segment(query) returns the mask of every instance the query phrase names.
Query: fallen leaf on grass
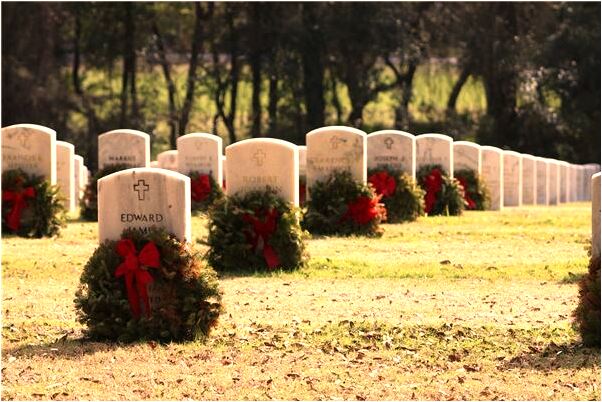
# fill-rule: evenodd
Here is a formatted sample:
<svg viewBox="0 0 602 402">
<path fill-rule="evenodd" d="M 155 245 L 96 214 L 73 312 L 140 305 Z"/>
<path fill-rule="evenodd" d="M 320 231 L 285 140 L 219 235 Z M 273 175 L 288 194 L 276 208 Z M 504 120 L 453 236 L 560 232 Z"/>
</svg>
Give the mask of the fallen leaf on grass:
<svg viewBox="0 0 602 402">
<path fill-rule="evenodd" d="M 464 369 L 468 372 L 477 372 L 481 371 L 481 367 L 479 365 L 475 364 L 466 364 L 462 366 L 464 367 Z"/>
<path fill-rule="evenodd" d="M 440 261 L 440 264 L 443 265 L 447 265 L 451 264 L 451 261 L 449 260 L 444 260 Z"/>
</svg>

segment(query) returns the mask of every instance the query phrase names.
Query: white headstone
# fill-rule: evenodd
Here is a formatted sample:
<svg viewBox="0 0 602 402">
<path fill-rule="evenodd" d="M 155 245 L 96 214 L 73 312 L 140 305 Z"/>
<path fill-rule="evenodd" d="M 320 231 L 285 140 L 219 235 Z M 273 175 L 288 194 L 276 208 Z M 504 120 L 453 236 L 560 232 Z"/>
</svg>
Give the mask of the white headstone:
<svg viewBox="0 0 602 402">
<path fill-rule="evenodd" d="M 587 180 L 586 175 L 586 169 L 584 165 L 576 165 L 578 179 L 577 182 L 578 189 L 577 187 L 577 195 L 578 201 L 584 201 L 586 198 L 586 193 L 585 186 L 586 188 L 586 183 L 589 184 L 591 180 Z"/>
<path fill-rule="evenodd" d="M 585 179 L 587 186 L 586 184 L 584 194 L 585 196 L 585 200 L 592 200 L 591 185 L 591 180 L 592 176 L 600 171 L 599 166 L 600 165 L 594 164 L 587 164 L 585 165 L 586 174 L 585 172 L 586 181 Z"/>
<path fill-rule="evenodd" d="M 560 175 L 559 192 L 559 202 L 564 203 L 568 202 L 568 191 L 569 175 L 568 168 L 569 164 L 564 161 L 559 161 L 559 171 Z"/>
<path fill-rule="evenodd" d="M 537 180 L 537 195 L 536 200 L 538 205 L 548 205 L 549 199 L 548 197 L 549 193 L 549 180 L 548 169 L 549 167 L 545 158 L 538 157 L 536 158 Z"/>
<path fill-rule="evenodd" d="M 69 211 L 74 211 L 76 207 L 75 200 L 76 191 L 74 179 L 75 174 L 74 161 L 74 145 L 64 141 L 56 141 L 57 173 L 57 184 L 59 188 L 59 192 L 65 199 L 65 208 Z"/>
<path fill-rule="evenodd" d="M 99 170 L 109 165 L 120 164 L 125 164 L 132 167 L 150 167 L 150 136 L 140 131 L 127 129 L 118 129 L 102 134 L 98 136 L 98 160 Z"/>
<path fill-rule="evenodd" d="M 504 180 L 504 206 L 522 206 L 522 157 L 520 153 L 512 151 L 504 151 L 503 156 Z"/>
<path fill-rule="evenodd" d="M 368 169 L 383 167 L 388 167 L 394 170 L 400 170 L 409 175 L 415 179 L 416 173 L 416 143 L 414 135 L 406 132 L 395 130 L 382 130 L 371 133 L 367 137 L 367 165 Z"/>
<path fill-rule="evenodd" d="M 161 168 L 176 171 L 178 171 L 178 150 L 169 150 L 160 153 L 157 155 L 158 167 Z"/>
<path fill-rule="evenodd" d="M 98 222 L 100 243 L 106 240 L 119 240 L 123 230 L 131 227 L 138 228 L 143 232 L 153 226 L 165 228 L 168 232 L 173 234 L 182 242 L 191 242 L 190 193 L 190 179 L 182 174 L 164 169 L 142 168 L 134 168 L 113 173 L 98 180 Z"/>
<path fill-rule="evenodd" d="M 268 138 L 254 138 L 237 142 L 226 147 L 226 157 L 228 162 L 226 166 L 226 175 L 227 179 L 226 190 L 227 195 L 244 194 L 256 190 L 264 190 L 268 187 L 276 191 L 279 196 L 297 206 L 299 205 L 298 147 L 294 144 L 283 140 Z"/>
<path fill-rule="evenodd" d="M 49 128 L 43 126 L 31 124 L 18 124 L 2 128 L 2 172 L 19 168 L 29 174 L 44 177 L 53 185 L 57 183 L 56 168 L 56 132 Z"/>
<path fill-rule="evenodd" d="M 472 170 L 479 175 L 482 173 L 481 150 L 481 145 L 467 141 L 455 141 L 453 144 L 453 156 L 454 170 Z"/>
<path fill-rule="evenodd" d="M 159 167 L 159 162 L 156 160 L 150 162 L 150 167 L 153 168 L 159 168 L 160 166 Z"/>
<path fill-rule="evenodd" d="M 557 160 L 552 159 L 548 159 L 546 163 L 548 164 L 548 180 L 549 184 L 548 197 L 548 205 L 558 205 L 560 202 L 559 198 L 560 192 L 560 166 Z"/>
<path fill-rule="evenodd" d="M 504 165 L 503 150 L 496 147 L 488 146 L 481 146 L 482 174 L 483 179 L 489 191 L 491 200 L 490 205 L 490 210 L 499 210 L 503 209 L 504 191 Z"/>
<path fill-rule="evenodd" d="M 536 159 L 534 156 L 527 154 L 521 154 L 522 160 L 522 203 L 525 205 L 532 205 L 536 203 L 535 196 L 536 198 L 537 184 L 536 163 Z"/>
<path fill-rule="evenodd" d="M 75 194 L 75 204 L 76 208 L 79 207 L 79 203 L 83 195 L 85 188 L 86 184 L 85 180 L 84 161 L 83 157 L 79 155 L 74 155 L 74 172 Z"/>
<path fill-rule="evenodd" d="M 569 187 L 570 185 L 569 196 L 569 202 L 575 202 L 578 200 L 577 197 L 578 182 L 577 171 L 576 165 L 572 164 L 569 164 L 569 174 L 570 180 Z"/>
<path fill-rule="evenodd" d="M 367 166 L 366 133 L 354 128 L 339 126 L 330 126 L 316 129 L 306 134 L 307 154 L 307 165 L 306 169 L 308 196 L 310 196 L 310 189 L 316 182 L 325 180 L 335 171 L 349 171 L 354 180 L 365 184 L 367 180 Z"/>
<path fill-rule="evenodd" d="M 178 138 L 177 142 L 178 154 L 178 172 L 188 175 L 192 172 L 211 175 L 216 182 L 221 186 L 223 182 L 223 171 L 221 162 L 223 141 L 222 138 L 216 135 L 205 133 L 191 133 Z"/>
<path fill-rule="evenodd" d="M 307 146 L 298 146 L 299 152 L 299 173 L 300 177 L 305 177 L 306 175 L 307 159 Z"/>
<path fill-rule="evenodd" d="M 442 167 L 450 177 L 453 177 L 453 168 L 454 164 L 453 159 L 453 146 L 452 148 L 453 139 L 448 136 L 440 134 L 423 134 L 415 137 L 416 139 L 416 170 L 418 171 L 422 166 L 434 164 L 442 165 Z"/>
<path fill-rule="evenodd" d="M 595 257 L 600 258 L 600 245 L 601 237 L 600 239 L 601 227 L 601 173 L 596 173 L 591 180 L 592 206 L 592 256 Z"/>
</svg>

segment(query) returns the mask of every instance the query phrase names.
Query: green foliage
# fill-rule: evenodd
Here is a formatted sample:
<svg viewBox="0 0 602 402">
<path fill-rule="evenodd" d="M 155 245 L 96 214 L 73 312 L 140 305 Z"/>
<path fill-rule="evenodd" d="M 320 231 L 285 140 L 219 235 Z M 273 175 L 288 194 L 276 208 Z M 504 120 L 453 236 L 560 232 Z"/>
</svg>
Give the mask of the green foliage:
<svg viewBox="0 0 602 402">
<path fill-rule="evenodd" d="M 36 176 L 30 175 L 20 169 L 5 171 L 2 175 L 2 187 L 3 199 L 5 191 L 16 191 L 21 192 L 24 188 L 32 187 L 35 191 L 35 197 L 31 199 L 26 200 L 26 205 L 21 214 L 20 225 L 19 229 L 15 232 L 7 226 L 6 221 L 7 214 L 13 209 L 13 202 L 3 200 L 2 205 L 2 233 L 14 233 L 20 236 L 32 238 L 51 237 L 59 234 L 61 227 L 65 226 L 66 211 L 63 204 L 64 200 L 59 194 L 58 187 L 50 185 L 50 183 L 41 176 Z"/>
<path fill-rule="evenodd" d="M 478 176 L 474 170 L 470 169 L 460 169 L 458 170 L 454 170 L 454 178 L 461 183 L 466 183 L 466 186 L 462 186 L 464 191 L 465 197 L 469 197 L 475 203 L 474 207 L 472 207 L 466 202 L 466 209 L 471 210 L 485 210 L 489 208 L 490 202 L 490 194 L 483 180 Z"/>
<path fill-rule="evenodd" d="M 91 221 L 98 221 L 97 189 L 97 183 L 99 179 L 110 174 L 127 169 L 131 168 L 131 166 L 126 164 L 112 164 L 106 166 L 95 174 L 86 186 L 80 205 L 80 215 L 84 220 Z"/>
<path fill-rule="evenodd" d="M 417 172 L 417 182 L 427 194 L 425 196 L 425 209 L 428 209 L 426 200 L 428 196 L 428 189 L 426 184 L 427 178 L 433 170 L 438 169 L 441 173 L 441 188 L 435 193 L 436 200 L 433 207 L 430 211 L 426 211 L 429 216 L 440 215 L 456 216 L 462 214 L 465 205 L 464 200 L 464 191 L 462 187 L 456 179 L 450 178 L 445 170 L 440 164 L 423 165 Z"/>
<path fill-rule="evenodd" d="M 397 223 L 410 221 L 414 221 L 420 216 L 424 215 L 424 192 L 411 177 L 400 170 L 396 170 L 386 167 L 378 167 L 380 168 L 368 170 L 369 182 L 372 175 L 381 172 L 385 172 L 395 180 L 395 192 L 389 196 L 383 196 L 381 200 L 386 209 L 386 219 L 387 223 Z"/>
<path fill-rule="evenodd" d="M 303 221 L 304 228 L 315 234 L 329 235 L 333 234 L 346 236 L 353 235 L 381 236 L 383 232 L 379 224 L 387 216 L 382 204 L 375 205 L 376 213 L 372 220 L 364 224 L 358 223 L 348 215 L 350 210 L 349 206 L 360 198 L 365 197 L 375 204 L 379 201 L 373 189 L 369 186 L 353 179 L 350 172 L 344 171 L 335 171 L 324 181 L 318 181 L 309 190 L 310 199 L 306 202 L 307 208 Z"/>
<path fill-rule="evenodd" d="M 591 257 L 589 264 L 588 273 L 579 283 L 579 304 L 573 314 L 575 321 L 575 325 L 581 334 L 582 339 L 584 344 L 588 346 L 595 346 L 599 348 L 601 344 L 601 312 L 600 301 L 601 297 L 600 286 L 600 274 L 601 264 L 600 257 Z"/>
<path fill-rule="evenodd" d="M 278 269 L 293 270 L 306 266 L 309 256 L 306 250 L 305 240 L 309 237 L 301 228 L 299 221 L 300 211 L 276 195 L 273 190 L 267 189 L 263 191 L 254 191 L 241 196 L 237 195 L 220 199 L 211 207 L 208 213 L 208 238 L 206 243 L 209 247 L 207 258 L 210 265 L 219 272 L 246 272 L 265 271 L 269 268 L 263 253 L 267 244 L 272 247 L 279 260 Z M 263 221 L 265 214 L 272 210 L 278 213 L 275 230 L 267 239 L 261 239 L 255 249 L 250 238 L 255 232 L 252 224 L 246 221 L 246 217 L 255 216 Z"/>
<path fill-rule="evenodd" d="M 212 175 L 206 175 L 195 171 L 188 174 L 191 181 L 191 211 L 194 213 L 206 212 L 213 203 L 224 198 L 224 193 L 220 185 L 215 180 Z M 198 182 L 203 176 L 207 176 L 209 183 L 210 189 L 206 197 L 199 201 L 195 201 L 195 182 Z"/>
<path fill-rule="evenodd" d="M 162 290 L 161 307 L 152 311 L 151 316 L 135 319 L 131 312 L 124 279 L 115 277 L 116 268 L 123 262 L 116 250 L 117 241 L 106 241 L 98 247 L 84 268 L 74 302 L 78 313 L 78 321 L 87 326 L 87 335 L 93 339 L 129 342 L 140 340 L 185 341 L 205 338 L 216 324 L 219 316 L 223 309 L 221 303 L 222 294 L 219 289 L 216 273 L 204 263 L 199 253 L 189 245 L 181 242 L 163 229 L 151 228 L 145 235 L 136 229 L 130 228 L 123 231 L 122 239 L 131 239 L 138 251 L 150 241 L 154 242 L 160 254 L 160 268 L 147 270 L 153 277 L 153 285 Z"/>
</svg>

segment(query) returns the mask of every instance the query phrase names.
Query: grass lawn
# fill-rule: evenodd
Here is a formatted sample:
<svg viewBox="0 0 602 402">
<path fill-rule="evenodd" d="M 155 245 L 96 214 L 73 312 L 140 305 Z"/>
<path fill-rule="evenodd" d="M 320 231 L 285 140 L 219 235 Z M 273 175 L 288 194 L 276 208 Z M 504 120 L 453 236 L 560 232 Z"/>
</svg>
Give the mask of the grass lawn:
<svg viewBox="0 0 602 402">
<path fill-rule="evenodd" d="M 412 224 L 386 225 L 384 238 L 317 238 L 309 241 L 310 267 L 297 272 L 222 277 L 226 313 L 206 343 L 166 344 L 145 343 L 121 345 L 83 341 L 80 326 L 75 320 L 73 301 L 81 270 L 96 246 L 96 224 L 72 220 L 59 239 L 25 240 L 12 237 L 2 238 L 2 399 L 356 399 L 506 399 L 577 400 L 600 399 L 600 350 L 583 348 L 571 324 L 571 315 L 577 304 L 577 280 L 587 269 L 587 250 L 590 234 L 590 203 L 577 203 L 553 207 L 525 207 L 496 212 L 470 212 L 461 217 L 422 218 Z M 193 235 L 200 240 L 206 235 L 205 218 L 193 218 Z"/>
</svg>

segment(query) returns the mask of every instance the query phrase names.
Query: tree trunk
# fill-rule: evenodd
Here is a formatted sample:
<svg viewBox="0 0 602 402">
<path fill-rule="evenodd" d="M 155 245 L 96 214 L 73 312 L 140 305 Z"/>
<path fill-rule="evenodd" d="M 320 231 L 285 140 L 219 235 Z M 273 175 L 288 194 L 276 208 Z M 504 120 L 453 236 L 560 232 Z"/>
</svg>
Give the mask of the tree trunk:
<svg viewBox="0 0 602 402">
<path fill-rule="evenodd" d="M 251 57 L 252 79 L 252 118 L 251 137 L 255 138 L 261 136 L 261 113 L 262 115 L 260 98 L 261 92 L 261 55 L 257 52 L 255 52 Z"/>
<path fill-rule="evenodd" d="M 330 78 L 331 90 L 333 101 L 333 106 L 335 107 L 336 115 L 336 119 L 337 125 L 342 125 L 342 120 L 343 113 L 342 106 L 338 94 L 337 86 L 337 82 L 336 78 L 331 71 Z"/>
<path fill-rule="evenodd" d="M 400 86 L 401 92 L 401 100 L 399 105 L 395 112 L 395 128 L 407 131 L 409 130 L 410 121 L 409 104 L 411 101 L 413 94 L 413 80 L 418 64 L 416 61 L 411 61 L 406 72 L 401 78 Z"/>
<path fill-rule="evenodd" d="M 79 75 L 80 61 L 80 50 L 81 28 L 81 14 L 78 6 L 76 4 L 74 12 L 75 14 L 74 28 L 73 49 L 74 53 L 72 69 L 72 81 L 76 95 L 81 95 L 83 92 Z"/>
<path fill-rule="evenodd" d="M 276 135 L 277 127 L 277 114 L 278 92 L 278 78 L 276 74 L 275 68 L 273 64 L 275 60 L 272 59 L 270 69 L 272 70 L 270 74 L 269 81 L 269 91 L 268 98 L 269 96 L 268 107 L 269 134 L 272 138 Z"/>
<path fill-rule="evenodd" d="M 132 73 L 135 66 L 135 61 L 133 38 L 134 29 L 133 22 L 132 3 L 124 3 L 124 37 L 123 60 L 121 99 L 121 108 L 120 123 L 121 127 L 125 127 L 129 125 L 128 116 L 128 87 L 131 95 L 135 94 L 135 85 L 130 81 L 136 75 Z"/>
<path fill-rule="evenodd" d="M 205 16 L 199 2 L 195 2 L 195 24 L 193 38 L 191 48 L 191 53 L 189 65 L 185 98 L 183 104 L 179 121 L 179 130 L 183 133 L 186 131 L 193 102 L 197 75 L 198 57 L 201 50 L 202 43 L 203 29 L 202 21 L 204 17 L 212 14 L 213 10 L 213 3 L 208 3 L 208 10 Z"/>
<path fill-rule="evenodd" d="M 458 79 L 455 83 L 448 99 L 447 106 L 447 113 L 451 114 L 455 112 L 457 100 L 462 89 L 467 80 L 471 73 L 471 68 L 469 64 L 464 66 Z"/>
<path fill-rule="evenodd" d="M 170 66 L 167 59 L 164 43 L 156 19 L 153 19 L 152 27 L 156 40 L 159 58 L 168 91 L 168 101 L 169 115 L 168 122 L 170 129 L 170 145 L 171 149 L 175 149 L 177 146 L 177 121 L 175 101 L 175 95 L 176 89 L 170 71 Z"/>
<path fill-rule="evenodd" d="M 323 60 L 323 35 L 320 30 L 315 28 L 318 15 L 315 9 L 317 5 L 310 3 L 302 3 L 302 14 L 303 26 L 306 36 L 302 46 L 303 88 L 306 107 L 306 119 L 307 129 L 310 130 L 324 125 L 324 110 L 325 108 L 323 83 L 325 70 Z"/>
</svg>

